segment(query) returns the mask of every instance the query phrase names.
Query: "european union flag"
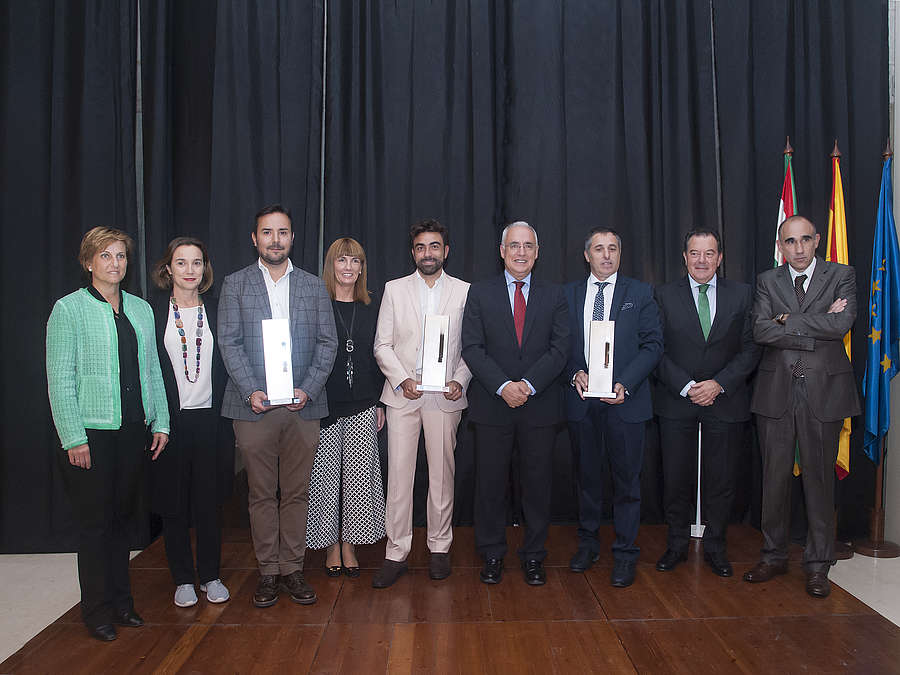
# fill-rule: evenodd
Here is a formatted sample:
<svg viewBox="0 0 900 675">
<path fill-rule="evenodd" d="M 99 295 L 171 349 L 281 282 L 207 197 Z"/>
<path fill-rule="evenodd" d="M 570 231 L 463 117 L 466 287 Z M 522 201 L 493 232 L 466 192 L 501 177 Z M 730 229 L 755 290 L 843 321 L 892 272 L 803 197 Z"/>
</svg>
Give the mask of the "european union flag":
<svg viewBox="0 0 900 675">
<path fill-rule="evenodd" d="M 877 464 L 880 458 L 880 441 L 887 432 L 890 425 L 890 380 L 897 374 L 900 363 L 900 255 L 892 211 L 891 157 L 887 156 L 884 162 L 876 225 L 871 274 L 869 328 L 866 369 L 863 382 L 863 391 L 865 398 L 865 427 L 864 450 L 869 458 Z"/>
</svg>

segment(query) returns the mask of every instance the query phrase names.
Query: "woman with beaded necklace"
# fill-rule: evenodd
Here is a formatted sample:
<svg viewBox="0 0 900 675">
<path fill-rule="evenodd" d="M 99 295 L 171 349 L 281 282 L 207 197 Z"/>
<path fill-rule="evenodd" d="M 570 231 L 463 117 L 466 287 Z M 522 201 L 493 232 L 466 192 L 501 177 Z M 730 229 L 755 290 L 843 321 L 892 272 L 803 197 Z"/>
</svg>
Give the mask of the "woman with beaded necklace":
<svg viewBox="0 0 900 675">
<path fill-rule="evenodd" d="M 192 519 L 195 527 L 197 548 L 196 577 L 209 602 L 220 603 L 229 600 L 229 591 L 220 578 L 221 538 L 220 506 L 231 490 L 234 470 L 234 440 L 231 422 L 219 416 L 227 375 L 212 329 L 216 324 L 216 301 L 205 294 L 213 283 L 213 272 L 204 242 L 194 237 L 177 237 L 170 242 L 164 254 L 152 269 L 151 278 L 160 291 L 152 300 L 156 321 L 157 341 L 171 420 L 171 439 L 166 457 L 152 468 L 151 508 L 163 517 L 163 533 L 167 558 L 175 586 L 174 604 L 180 607 L 196 605 L 195 570 L 189 530 Z"/>
</svg>

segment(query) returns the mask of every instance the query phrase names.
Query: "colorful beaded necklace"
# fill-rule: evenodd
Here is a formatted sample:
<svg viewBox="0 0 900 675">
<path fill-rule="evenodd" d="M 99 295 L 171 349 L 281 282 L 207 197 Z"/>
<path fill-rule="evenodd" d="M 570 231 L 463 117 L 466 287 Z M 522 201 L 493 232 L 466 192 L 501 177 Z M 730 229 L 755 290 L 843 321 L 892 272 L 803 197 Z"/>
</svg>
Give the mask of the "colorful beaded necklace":
<svg viewBox="0 0 900 675">
<path fill-rule="evenodd" d="M 203 330 L 203 305 L 198 306 L 196 337 L 196 362 L 195 379 L 191 381 L 187 361 L 187 339 L 177 303 L 173 295 L 170 300 L 173 307 L 173 313 L 177 330 L 180 337 L 184 366 L 185 377 L 189 383 L 195 383 L 199 377 L 201 358 L 201 350 Z"/>
</svg>

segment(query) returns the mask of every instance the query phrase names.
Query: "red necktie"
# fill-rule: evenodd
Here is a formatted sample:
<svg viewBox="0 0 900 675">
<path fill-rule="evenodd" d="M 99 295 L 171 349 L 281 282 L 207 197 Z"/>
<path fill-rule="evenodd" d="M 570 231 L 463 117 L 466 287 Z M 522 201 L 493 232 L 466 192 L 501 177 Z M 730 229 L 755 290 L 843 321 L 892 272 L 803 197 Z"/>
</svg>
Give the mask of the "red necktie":
<svg viewBox="0 0 900 675">
<path fill-rule="evenodd" d="M 514 323 L 519 346 L 521 347 L 522 343 L 526 309 L 526 301 L 522 289 L 524 285 L 525 281 L 515 281 L 516 288 L 514 298 Z"/>
</svg>

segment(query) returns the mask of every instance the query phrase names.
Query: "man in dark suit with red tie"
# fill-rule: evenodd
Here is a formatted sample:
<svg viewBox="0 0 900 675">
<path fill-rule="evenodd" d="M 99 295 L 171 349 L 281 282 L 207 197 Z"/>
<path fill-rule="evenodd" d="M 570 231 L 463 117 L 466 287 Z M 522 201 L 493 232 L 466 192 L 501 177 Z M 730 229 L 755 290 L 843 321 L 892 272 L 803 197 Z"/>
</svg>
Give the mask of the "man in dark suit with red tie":
<svg viewBox="0 0 900 675">
<path fill-rule="evenodd" d="M 843 337 L 855 322 L 857 302 L 854 268 L 814 257 L 820 237 L 812 223 L 802 216 L 792 216 L 780 225 L 777 244 L 787 263 L 759 275 L 752 314 L 754 339 L 764 347 L 750 408 L 756 415 L 763 462 L 762 526 L 764 541 L 761 561 L 742 577 L 750 583 L 765 582 L 787 571 L 790 513 L 790 480 L 796 447 L 799 453 L 808 526 L 803 559 L 807 577 L 806 592 L 813 597 L 827 597 L 831 591 L 827 573 L 834 560 L 834 468 L 843 418 L 861 414 L 856 379 L 843 345 Z"/>
<path fill-rule="evenodd" d="M 635 543 L 640 522 L 640 472 L 642 467 L 645 423 L 652 417 L 650 386 L 646 379 L 656 366 L 663 351 L 663 339 L 658 310 L 649 285 L 617 274 L 621 257 L 621 238 L 614 230 L 598 227 L 590 231 L 585 241 L 584 256 L 590 267 L 589 279 L 568 284 L 565 289 L 569 312 L 571 345 L 566 375 L 571 385 L 566 394 L 567 413 L 575 458 L 579 506 L 578 548 L 570 563 L 572 572 L 584 572 L 598 559 L 600 545 L 597 536 L 601 516 L 603 464 L 608 457 L 613 479 L 613 517 L 616 537 L 612 547 L 614 560 L 610 583 L 617 588 L 633 584 L 639 550 Z M 584 398 L 588 385 L 588 349 L 591 321 L 608 319 L 615 322 L 612 372 L 615 398 Z"/>
<path fill-rule="evenodd" d="M 531 273 L 538 255 L 537 234 L 529 224 L 519 221 L 506 226 L 501 236 L 500 255 L 506 267 L 502 276 L 470 286 L 462 323 L 462 355 L 474 377 L 468 389 L 469 418 L 475 425 L 475 544 L 485 563 L 480 575 L 482 582 L 493 585 L 501 581 L 503 559 L 507 551 L 506 530 L 509 473 L 514 443 L 518 445 L 519 475 L 525 530 L 519 554 L 528 585 L 545 584 L 543 561 L 546 556 L 545 542 L 549 526 L 553 445 L 561 412 L 560 376 L 567 359 L 569 332 L 566 305 L 561 286 L 539 282 Z"/>
<path fill-rule="evenodd" d="M 656 372 L 658 382 L 654 390 L 654 408 L 659 420 L 664 483 L 665 518 L 668 525 L 667 550 L 655 565 L 659 571 L 670 571 L 687 558 L 694 496 L 696 491 L 698 427 L 702 430 L 702 512 L 707 522 L 703 536 L 704 560 L 714 573 L 725 578 L 734 574 L 726 552 L 726 527 L 735 492 L 736 459 L 745 422 L 750 419 L 750 377 L 754 371 L 762 349 L 754 342 L 750 317 L 753 295 L 751 285 L 724 279 L 716 275 L 723 258 L 718 232 L 696 228 L 685 235 L 683 253 L 687 276 L 655 290 L 664 332 L 665 350 Z"/>
</svg>

